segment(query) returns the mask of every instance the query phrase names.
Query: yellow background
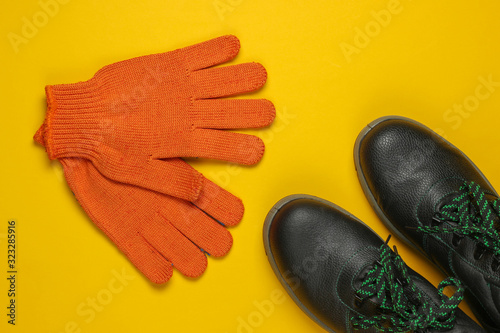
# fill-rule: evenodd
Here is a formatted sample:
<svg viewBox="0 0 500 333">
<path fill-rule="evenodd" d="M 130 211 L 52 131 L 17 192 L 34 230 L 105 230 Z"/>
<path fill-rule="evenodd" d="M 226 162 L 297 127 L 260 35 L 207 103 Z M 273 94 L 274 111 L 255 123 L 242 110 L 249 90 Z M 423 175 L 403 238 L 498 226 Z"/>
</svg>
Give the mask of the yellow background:
<svg viewBox="0 0 500 333">
<path fill-rule="evenodd" d="M 500 184 L 499 134 L 500 86 L 474 106 L 474 98 L 482 77 L 500 83 L 500 22 L 498 1 L 365 0 L 355 1 L 302 1 L 238 0 L 168 1 L 71 0 L 50 9 L 52 16 L 46 15 L 40 1 L 4 1 L 0 26 L 1 93 L 0 246 L 0 332 L 10 332 L 322 332 L 282 291 L 267 261 L 262 244 L 262 225 L 269 208 L 282 197 L 294 193 L 313 194 L 335 202 L 366 222 L 384 238 L 389 233 L 370 208 L 359 185 L 353 164 L 352 151 L 356 136 L 367 123 L 382 115 L 396 114 L 413 118 L 440 132 L 472 158 L 493 184 Z M 267 129 L 247 131 L 263 137 L 267 151 L 261 163 L 253 167 L 232 167 L 225 163 L 196 162 L 197 169 L 243 199 L 247 211 L 240 225 L 230 230 L 235 239 L 231 252 L 222 259 L 209 258 L 209 266 L 203 277 L 191 281 L 177 272 L 164 287 L 149 283 L 92 223 L 70 193 L 57 162 L 50 163 L 43 149 L 31 140 L 45 113 L 44 85 L 88 80 L 103 65 L 132 57 L 176 49 L 225 34 L 233 34 L 241 38 L 241 53 L 232 63 L 261 62 L 268 70 L 268 81 L 263 90 L 245 97 L 272 99 L 279 114 L 274 124 Z M 17 220 L 18 244 L 17 326 L 7 325 L 6 234 L 8 219 Z M 423 259 L 393 238 L 406 262 L 436 285 L 443 277 Z M 35 18 L 39 27 L 17 46 L 9 40 L 14 34 L 23 37 L 23 26 Z M 391 22 L 378 23 L 375 13 L 392 8 Z M 463 105 L 464 100 L 473 111 L 460 114 L 453 110 L 454 104 Z M 90 310 L 89 300 L 99 298 L 106 303 L 98 310 Z M 115 274 L 126 274 L 125 282 L 116 279 Z M 359 31 L 370 31 L 363 39 Z"/>
</svg>

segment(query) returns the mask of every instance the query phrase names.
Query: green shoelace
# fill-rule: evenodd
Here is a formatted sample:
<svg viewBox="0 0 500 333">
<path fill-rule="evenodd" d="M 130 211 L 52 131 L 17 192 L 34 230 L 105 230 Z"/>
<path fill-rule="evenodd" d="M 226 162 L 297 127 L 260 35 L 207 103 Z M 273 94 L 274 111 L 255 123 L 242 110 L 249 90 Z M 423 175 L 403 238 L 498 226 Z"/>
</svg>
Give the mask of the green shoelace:
<svg viewBox="0 0 500 333">
<path fill-rule="evenodd" d="M 370 298 L 376 298 L 375 302 L 378 306 L 380 315 L 370 317 L 360 316 L 350 318 L 354 329 L 367 329 L 373 326 L 383 332 L 403 332 L 425 330 L 429 328 L 443 330 L 453 328 L 455 320 L 455 311 L 462 299 L 464 290 L 459 280 L 450 277 L 442 281 L 437 288 L 441 304 L 437 304 L 429 300 L 417 287 L 410 277 L 405 264 L 397 252 L 396 246 L 393 252 L 387 244 L 391 236 L 380 248 L 380 258 L 369 272 L 357 293 L 358 300 L 362 302 Z M 448 286 L 456 287 L 456 291 L 452 297 L 446 296 L 442 291 Z"/>
<path fill-rule="evenodd" d="M 426 233 L 454 233 L 460 237 L 467 236 L 475 240 L 482 245 L 483 249 L 490 249 L 497 257 L 500 257 L 500 234 L 495 225 L 500 217 L 500 199 L 489 201 L 486 199 L 485 194 L 479 185 L 473 182 L 465 182 L 459 189 L 458 194 L 450 204 L 443 206 L 440 212 L 434 217 L 437 221 L 442 222 L 441 225 L 431 227 L 425 226 L 421 226 L 416 229 Z"/>
</svg>

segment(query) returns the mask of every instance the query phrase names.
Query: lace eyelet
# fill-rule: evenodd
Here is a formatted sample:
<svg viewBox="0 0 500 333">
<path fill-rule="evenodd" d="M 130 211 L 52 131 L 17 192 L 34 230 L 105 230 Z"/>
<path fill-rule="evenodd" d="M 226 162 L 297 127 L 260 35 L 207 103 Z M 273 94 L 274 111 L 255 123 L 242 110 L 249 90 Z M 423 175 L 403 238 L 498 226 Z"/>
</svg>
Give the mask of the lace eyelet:
<svg viewBox="0 0 500 333">
<path fill-rule="evenodd" d="M 460 235 L 456 233 L 453 233 L 452 243 L 454 247 L 458 247 L 459 246 L 461 242 L 464 237 L 463 235 Z"/>
<path fill-rule="evenodd" d="M 432 216 L 432 221 L 431 226 L 437 226 L 442 224 L 442 217 L 440 213 L 435 213 L 433 217 Z"/>
<path fill-rule="evenodd" d="M 398 277 L 396 277 L 396 279 L 397 283 L 403 287 L 407 286 L 408 284 L 407 280 L 405 279 L 403 279 L 403 280 Z"/>
<path fill-rule="evenodd" d="M 486 251 L 486 249 L 483 245 L 479 244 L 478 243 L 474 252 L 474 259 L 476 260 L 480 260 L 483 256 Z"/>
<path fill-rule="evenodd" d="M 357 308 L 361 308 L 363 304 L 363 300 L 364 301 L 359 295 L 355 294 L 354 305 Z"/>
</svg>

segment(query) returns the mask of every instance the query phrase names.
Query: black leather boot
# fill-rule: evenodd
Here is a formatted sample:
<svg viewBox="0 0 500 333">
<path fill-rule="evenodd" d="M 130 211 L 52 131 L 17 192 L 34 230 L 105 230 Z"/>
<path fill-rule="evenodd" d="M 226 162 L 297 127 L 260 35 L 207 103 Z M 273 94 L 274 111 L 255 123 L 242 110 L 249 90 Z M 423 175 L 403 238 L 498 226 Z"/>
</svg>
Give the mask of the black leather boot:
<svg viewBox="0 0 500 333">
<path fill-rule="evenodd" d="M 362 187 L 370 203 L 384 223 L 393 233 L 422 253 L 448 275 L 460 279 L 466 287 L 466 300 L 485 329 L 490 332 L 500 332 L 500 235 L 499 212 L 500 201 L 496 192 L 478 168 L 458 149 L 428 128 L 415 121 L 400 117 L 383 117 L 369 124 L 359 135 L 354 150 L 355 164 Z"/>
<path fill-rule="evenodd" d="M 421 276 L 406 266 L 401 257 L 365 224 L 341 208 L 323 199 L 305 195 L 293 195 L 280 200 L 267 215 L 263 231 L 265 248 L 272 268 L 286 290 L 299 307 L 328 332 L 459 332 L 463 333 L 484 332 L 479 326 L 457 307 L 463 296 L 463 289 L 453 277 L 441 282 L 438 290 Z M 442 293 L 442 289 L 449 285 L 457 287 L 456 293 L 450 298 Z"/>
</svg>

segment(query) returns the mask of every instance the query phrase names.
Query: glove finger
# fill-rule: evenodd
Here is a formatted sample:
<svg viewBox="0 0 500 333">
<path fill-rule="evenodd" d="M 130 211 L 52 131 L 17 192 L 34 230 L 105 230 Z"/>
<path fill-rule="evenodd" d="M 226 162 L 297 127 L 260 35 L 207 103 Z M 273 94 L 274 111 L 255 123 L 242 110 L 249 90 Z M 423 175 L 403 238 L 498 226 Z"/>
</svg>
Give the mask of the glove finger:
<svg viewBox="0 0 500 333">
<path fill-rule="evenodd" d="M 226 226 L 233 226 L 239 223 L 243 217 L 244 209 L 243 203 L 240 199 L 208 179 L 204 178 L 202 189 L 199 197 L 193 204 L 195 205 L 218 222 Z M 230 182 L 229 175 L 223 175 L 223 179 L 218 179 L 226 183 Z"/>
<path fill-rule="evenodd" d="M 129 227 L 142 218 L 138 207 L 138 203 L 134 201 L 134 197 L 142 193 L 145 201 L 147 196 L 152 197 L 154 193 L 132 186 L 111 181 L 100 174 L 92 163 L 85 159 L 69 159 L 59 159 L 63 166 L 66 178 L 77 199 L 91 219 L 117 246 L 146 277 L 155 283 L 160 284 L 169 280 L 172 275 L 172 263 L 168 260 L 133 230 L 129 233 Z M 148 223 L 143 223 L 143 227 L 148 227 Z M 110 202 L 110 198 L 115 199 Z"/>
<path fill-rule="evenodd" d="M 213 98 L 227 96 L 255 91 L 263 86 L 267 79 L 267 73 L 264 67 L 258 63 L 246 63 L 242 64 L 222 67 L 210 68 L 194 72 L 190 77 L 192 83 L 196 88 L 195 93 L 193 97 L 196 99 Z"/>
<path fill-rule="evenodd" d="M 148 279 L 157 284 L 161 284 L 167 282 L 173 274 L 172 263 L 163 256 L 153 247 L 140 236 L 132 241 L 124 242 L 125 246 L 121 246 L 120 248 L 129 259 Z"/>
<path fill-rule="evenodd" d="M 260 138 L 252 135 L 208 129 L 196 129 L 194 130 L 180 134 L 177 140 L 165 140 L 164 144 L 155 153 L 156 158 L 188 157 L 192 157 L 213 159 L 248 165 L 252 165 L 258 162 L 262 157 L 265 149 L 264 144 Z"/>
<path fill-rule="evenodd" d="M 207 259 L 205 254 L 194 244 L 161 216 L 156 215 L 154 220 L 149 223 L 145 223 L 141 234 L 149 244 L 159 251 L 163 256 L 173 264 L 176 269 L 180 271 L 184 275 L 190 277 L 198 277 L 204 272 L 207 266 Z"/>
<path fill-rule="evenodd" d="M 142 158 L 126 157 L 112 149 L 103 147 L 102 149 L 103 153 L 98 160 L 93 161 L 96 166 L 103 175 L 113 180 L 128 184 L 134 185 L 190 201 L 194 201 L 198 196 L 201 189 L 202 181 L 203 176 L 188 164 L 180 159 L 171 159 L 167 161 L 156 160 L 154 155 L 150 159 Z"/>
<path fill-rule="evenodd" d="M 170 204 L 166 206 L 160 211 L 160 215 L 167 220 L 182 234 L 204 251 L 213 256 L 218 257 L 225 255 L 231 248 L 233 241 L 230 232 L 219 223 L 192 204 L 184 200 L 177 199 Z"/>
<path fill-rule="evenodd" d="M 238 54 L 240 47 L 240 43 L 237 37 L 232 35 L 227 35 L 216 38 L 197 44 L 180 49 L 179 54 L 184 61 L 187 68 L 193 71 L 209 67 L 226 62 L 234 58 Z"/>
<path fill-rule="evenodd" d="M 102 72 L 111 67 L 118 71 L 122 71 L 132 67 L 145 66 L 148 68 L 161 68 L 168 69 L 167 73 L 183 73 L 187 70 L 188 72 L 195 71 L 217 65 L 228 61 L 234 58 L 238 54 L 240 47 L 240 43 L 237 37 L 232 35 L 226 35 L 193 45 L 171 51 L 149 55 L 136 57 L 105 66 L 97 73 Z"/>
<path fill-rule="evenodd" d="M 270 125 L 274 120 L 276 113 L 273 103 L 265 99 L 209 99 L 205 100 L 195 100 L 191 111 L 193 118 L 193 125 L 198 128 L 219 129 L 228 129 L 255 128 L 264 127 Z"/>
</svg>

